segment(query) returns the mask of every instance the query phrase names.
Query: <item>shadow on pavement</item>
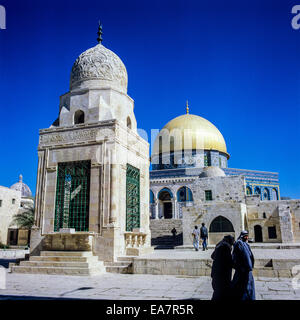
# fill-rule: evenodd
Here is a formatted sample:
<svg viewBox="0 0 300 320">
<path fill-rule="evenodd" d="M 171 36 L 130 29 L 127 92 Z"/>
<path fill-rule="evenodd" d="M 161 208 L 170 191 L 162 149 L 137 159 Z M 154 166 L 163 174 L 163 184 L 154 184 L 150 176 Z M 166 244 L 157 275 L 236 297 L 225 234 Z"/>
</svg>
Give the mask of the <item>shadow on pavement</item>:
<svg viewBox="0 0 300 320">
<path fill-rule="evenodd" d="M 0 295 L 0 301 L 7 300 L 78 300 L 78 298 L 69 298 L 51 297 L 47 297 L 31 296 L 27 296 L 9 295 Z"/>
<path fill-rule="evenodd" d="M 9 264 L 9 263 L 14 262 L 12 263 L 16 263 L 17 260 L 15 259 L 0 259 L 0 266 L 7 268 L 8 268 Z"/>
</svg>

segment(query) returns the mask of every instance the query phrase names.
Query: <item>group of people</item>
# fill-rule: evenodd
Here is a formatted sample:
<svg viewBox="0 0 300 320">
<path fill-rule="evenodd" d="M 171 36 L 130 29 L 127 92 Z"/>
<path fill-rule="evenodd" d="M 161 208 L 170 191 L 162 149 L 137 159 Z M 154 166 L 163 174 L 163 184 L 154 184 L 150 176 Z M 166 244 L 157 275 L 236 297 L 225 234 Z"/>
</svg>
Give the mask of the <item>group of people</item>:
<svg viewBox="0 0 300 320">
<path fill-rule="evenodd" d="M 203 223 L 199 231 L 198 226 L 195 226 L 195 227 L 192 233 L 193 239 L 193 245 L 196 251 L 199 251 L 199 246 L 200 238 L 202 241 L 202 249 L 203 251 L 208 250 L 207 246 L 208 232 L 207 228 L 205 227 L 205 223 Z"/>
<path fill-rule="evenodd" d="M 212 280 L 213 293 L 212 300 L 226 300 L 230 299 L 241 300 L 255 300 L 255 286 L 252 271 L 254 267 L 254 257 L 248 242 L 249 235 L 247 231 L 242 231 L 236 242 L 232 235 L 226 235 L 216 246 L 211 256 L 213 261 L 211 274 Z M 202 240 L 203 251 L 207 250 L 208 231 L 203 222 L 200 231 L 196 225 L 192 233 L 193 237 L 193 245 L 196 251 L 199 251 L 199 241 Z M 234 275 L 232 279 L 233 268 L 235 271 Z"/>
<path fill-rule="evenodd" d="M 214 251 L 211 256 L 213 260 L 211 276 L 212 280 L 213 293 L 212 300 L 255 300 L 255 286 L 252 272 L 254 265 L 254 256 L 248 243 L 248 238 L 249 236 L 247 231 L 242 231 L 236 243 L 233 236 L 229 235 L 225 236 L 216 246 Z M 232 269 L 236 269 L 234 275 L 232 280 Z"/>
</svg>

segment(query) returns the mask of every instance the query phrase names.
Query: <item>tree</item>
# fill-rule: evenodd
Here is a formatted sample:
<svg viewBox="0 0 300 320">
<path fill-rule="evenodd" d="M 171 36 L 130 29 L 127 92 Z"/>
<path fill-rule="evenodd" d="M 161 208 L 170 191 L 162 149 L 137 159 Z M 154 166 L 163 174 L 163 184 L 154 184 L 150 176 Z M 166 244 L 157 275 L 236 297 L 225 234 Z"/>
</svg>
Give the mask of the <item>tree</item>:
<svg viewBox="0 0 300 320">
<path fill-rule="evenodd" d="M 20 212 L 14 216 L 12 221 L 11 225 L 15 225 L 19 228 L 27 229 L 31 229 L 34 224 L 34 207 L 27 207 L 23 209 L 25 210 L 21 212 Z"/>
</svg>

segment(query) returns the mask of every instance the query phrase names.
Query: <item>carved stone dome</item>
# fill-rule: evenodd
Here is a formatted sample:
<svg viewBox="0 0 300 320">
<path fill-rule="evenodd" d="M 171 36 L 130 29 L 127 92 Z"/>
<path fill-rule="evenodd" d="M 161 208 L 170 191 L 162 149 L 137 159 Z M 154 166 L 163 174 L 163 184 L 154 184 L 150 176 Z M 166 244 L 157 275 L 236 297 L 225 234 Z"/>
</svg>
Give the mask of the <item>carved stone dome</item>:
<svg viewBox="0 0 300 320">
<path fill-rule="evenodd" d="M 31 197 L 32 195 L 30 188 L 24 183 L 23 182 L 23 178 L 21 174 L 19 177 L 19 182 L 15 183 L 9 188 L 17 191 L 21 191 L 21 197 Z"/>
<path fill-rule="evenodd" d="M 205 167 L 199 176 L 199 178 L 203 178 L 218 177 L 226 176 L 224 171 L 220 168 L 215 166 L 208 166 L 210 167 Z"/>
<path fill-rule="evenodd" d="M 127 94 L 127 87 L 128 79 L 126 67 L 118 56 L 110 50 L 105 47 L 100 43 L 99 44 L 83 52 L 76 60 L 72 68 L 70 82 L 70 86 L 71 90 L 77 88 L 109 87 Z"/>
</svg>

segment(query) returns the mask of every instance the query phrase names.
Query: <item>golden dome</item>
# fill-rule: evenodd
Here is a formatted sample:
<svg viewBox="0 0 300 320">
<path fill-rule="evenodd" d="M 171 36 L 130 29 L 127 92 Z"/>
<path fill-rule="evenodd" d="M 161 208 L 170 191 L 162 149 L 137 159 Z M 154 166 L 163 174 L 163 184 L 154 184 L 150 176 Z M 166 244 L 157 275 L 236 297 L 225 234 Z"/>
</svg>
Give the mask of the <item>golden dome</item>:
<svg viewBox="0 0 300 320">
<path fill-rule="evenodd" d="M 199 116 L 188 113 L 177 117 L 172 120 L 165 125 L 156 138 L 154 145 L 153 154 L 161 153 L 168 151 L 178 151 L 182 150 L 184 145 L 185 150 L 195 149 L 198 150 L 215 150 L 223 153 L 227 156 L 227 160 L 230 157 L 227 150 L 225 141 L 220 131 L 209 121 Z M 159 146 L 159 136 L 162 140 L 162 144 Z M 170 143 L 171 138 L 174 137 L 174 142 Z"/>
</svg>

